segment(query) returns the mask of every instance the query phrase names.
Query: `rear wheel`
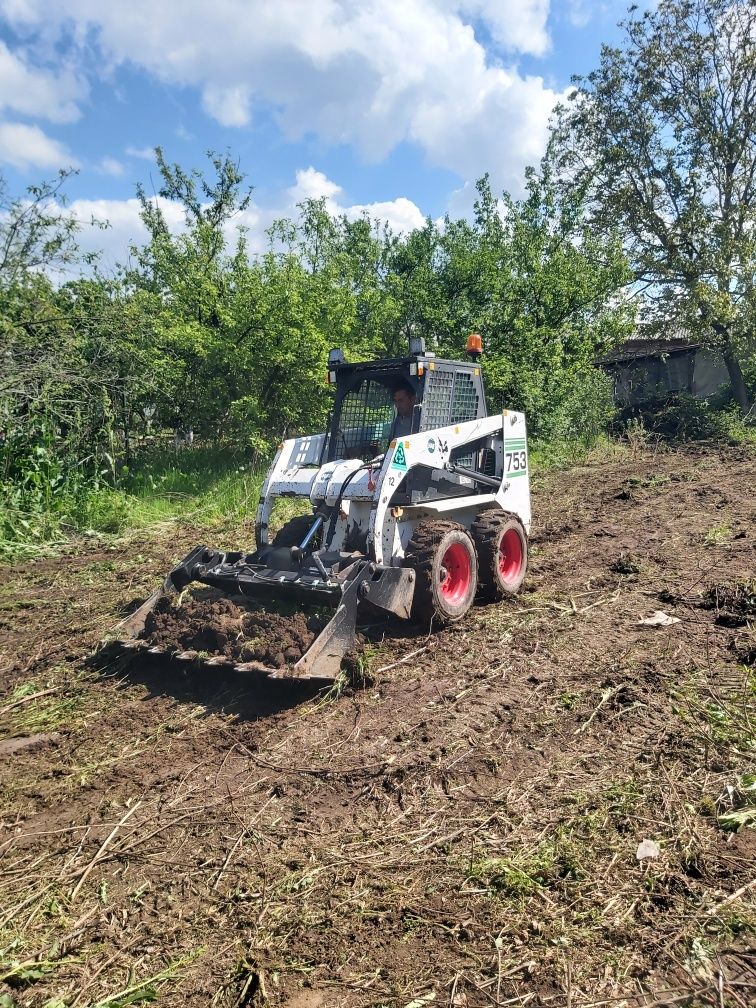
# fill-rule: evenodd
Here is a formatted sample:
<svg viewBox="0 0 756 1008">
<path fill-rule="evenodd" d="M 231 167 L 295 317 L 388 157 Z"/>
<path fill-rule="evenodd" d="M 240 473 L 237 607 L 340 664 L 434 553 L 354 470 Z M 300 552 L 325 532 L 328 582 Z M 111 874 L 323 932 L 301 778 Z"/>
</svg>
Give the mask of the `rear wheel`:
<svg viewBox="0 0 756 1008">
<path fill-rule="evenodd" d="M 528 559 L 528 545 L 527 536 L 521 522 L 514 515 L 496 510 L 488 510 L 478 515 L 470 528 L 477 552 L 479 575 L 479 588 L 481 596 L 487 600 L 498 600 L 518 592 L 526 576 Z"/>
<path fill-rule="evenodd" d="M 444 625 L 462 618 L 473 604 L 477 586 L 477 558 L 473 542 L 465 527 L 453 522 L 440 520 L 419 522 L 407 547 L 403 565 L 416 571 L 412 616 L 418 622 Z"/>
</svg>

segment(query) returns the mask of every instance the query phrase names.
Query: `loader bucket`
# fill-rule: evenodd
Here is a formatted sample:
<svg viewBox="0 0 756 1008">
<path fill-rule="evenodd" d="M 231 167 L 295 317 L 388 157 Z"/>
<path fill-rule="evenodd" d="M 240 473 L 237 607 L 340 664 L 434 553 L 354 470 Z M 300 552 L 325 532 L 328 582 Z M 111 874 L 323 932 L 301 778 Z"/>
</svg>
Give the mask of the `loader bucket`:
<svg viewBox="0 0 756 1008">
<path fill-rule="evenodd" d="M 352 562 L 341 577 L 316 578 L 295 570 L 280 570 L 249 562 L 249 557 L 212 551 L 205 547 L 197 547 L 170 574 L 163 585 L 133 613 L 117 624 L 101 643 L 101 649 L 107 653 L 144 653 L 188 664 L 258 674 L 274 679 L 303 679 L 333 682 L 339 674 L 343 658 L 356 649 L 358 612 L 363 602 L 409 619 L 415 575 L 411 570 L 381 567 L 363 558 Z M 179 643 L 156 642 L 151 632 L 160 614 L 170 613 L 173 621 L 178 623 L 188 595 L 190 605 L 205 601 L 202 592 L 214 599 L 230 602 L 251 619 L 286 620 L 286 616 L 274 615 L 276 602 L 316 612 L 309 620 L 319 629 L 299 658 L 273 666 L 258 660 L 241 660 L 223 653 L 213 655 L 211 647 L 186 648 Z M 188 590 L 193 581 L 206 587 L 193 594 Z M 264 608 L 250 607 L 251 599 L 263 604 Z M 287 619 L 297 621 L 296 612 Z"/>
</svg>

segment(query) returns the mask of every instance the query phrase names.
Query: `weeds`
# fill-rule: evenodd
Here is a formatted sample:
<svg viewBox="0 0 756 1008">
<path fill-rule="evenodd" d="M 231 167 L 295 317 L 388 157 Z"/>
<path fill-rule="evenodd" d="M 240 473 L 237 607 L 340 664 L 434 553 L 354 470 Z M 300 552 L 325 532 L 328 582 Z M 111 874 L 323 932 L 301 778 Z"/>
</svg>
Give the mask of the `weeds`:
<svg viewBox="0 0 756 1008">
<path fill-rule="evenodd" d="M 585 852 L 581 855 L 579 842 L 567 825 L 558 829 L 555 839 L 543 842 L 531 849 L 524 848 L 507 857 L 485 857 L 471 860 L 467 870 L 468 877 L 501 894 L 517 897 L 530 894 L 541 888 L 549 888 L 563 881 L 578 880 L 584 877 Z"/>
<path fill-rule="evenodd" d="M 577 465 L 584 465 L 606 461 L 615 461 L 627 453 L 627 446 L 603 434 L 595 434 L 588 438 L 553 438 L 547 441 L 535 439 L 529 443 L 529 456 L 534 475 Z"/>
<path fill-rule="evenodd" d="M 153 450 L 144 454 L 137 469 L 124 473 L 117 488 L 80 482 L 73 486 L 64 481 L 55 485 L 46 497 L 15 504 L 8 496 L 0 506 L 0 559 L 40 555 L 53 551 L 72 535 L 109 535 L 178 518 L 209 526 L 222 521 L 248 521 L 255 508 L 263 474 L 246 466 L 234 451 L 196 446 L 181 451 Z"/>
<path fill-rule="evenodd" d="M 703 541 L 708 545 L 726 545 L 733 539 L 733 529 L 729 522 L 723 522 L 712 527 L 706 534 Z"/>
<path fill-rule="evenodd" d="M 651 439 L 675 442 L 709 441 L 718 444 L 740 445 L 756 443 L 756 429 L 751 421 L 743 416 L 734 403 L 719 404 L 687 395 L 676 395 L 657 399 L 652 399 L 638 406 L 629 407 L 622 411 L 615 426 L 618 431 L 624 431 L 629 440 L 640 438 L 648 445 Z"/>
</svg>

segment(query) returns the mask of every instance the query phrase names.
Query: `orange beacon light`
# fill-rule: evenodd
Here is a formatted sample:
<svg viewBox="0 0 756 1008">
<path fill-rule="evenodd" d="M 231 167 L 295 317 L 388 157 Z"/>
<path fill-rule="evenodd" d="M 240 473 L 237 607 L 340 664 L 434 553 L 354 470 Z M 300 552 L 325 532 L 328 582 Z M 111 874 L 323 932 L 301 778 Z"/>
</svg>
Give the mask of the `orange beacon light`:
<svg viewBox="0 0 756 1008">
<path fill-rule="evenodd" d="M 483 342 L 481 336 L 475 332 L 468 335 L 466 343 L 466 350 L 470 357 L 475 361 L 480 357 L 483 351 Z"/>
</svg>

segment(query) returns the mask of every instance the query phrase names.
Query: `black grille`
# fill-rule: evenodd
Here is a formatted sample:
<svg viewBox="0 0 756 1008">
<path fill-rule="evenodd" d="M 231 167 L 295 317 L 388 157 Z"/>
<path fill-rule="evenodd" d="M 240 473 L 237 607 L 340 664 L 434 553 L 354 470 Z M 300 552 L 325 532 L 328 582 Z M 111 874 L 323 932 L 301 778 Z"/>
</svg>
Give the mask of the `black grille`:
<svg viewBox="0 0 756 1008">
<path fill-rule="evenodd" d="M 444 368 L 436 368 L 426 374 L 422 411 L 422 421 L 421 430 L 427 431 L 475 419 L 480 415 L 480 399 L 472 377 L 468 372 L 462 372 Z"/>
</svg>

